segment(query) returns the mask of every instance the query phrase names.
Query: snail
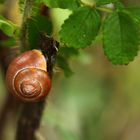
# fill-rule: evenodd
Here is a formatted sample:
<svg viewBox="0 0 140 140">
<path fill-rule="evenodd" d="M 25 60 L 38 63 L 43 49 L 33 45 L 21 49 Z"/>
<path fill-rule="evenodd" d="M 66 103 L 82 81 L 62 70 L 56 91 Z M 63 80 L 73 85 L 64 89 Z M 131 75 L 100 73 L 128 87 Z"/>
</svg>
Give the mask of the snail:
<svg viewBox="0 0 140 140">
<path fill-rule="evenodd" d="M 33 50 L 32 50 L 25 52 L 13 60 L 10 64 L 7 71 L 6 76 L 7 87 L 8 87 L 10 93 L 11 93 L 16 97 L 24 101 L 31 102 L 35 102 L 43 100 L 48 94 L 51 88 L 51 81 L 47 71 L 47 67 L 46 60 L 41 51 L 35 49 Z"/>
</svg>

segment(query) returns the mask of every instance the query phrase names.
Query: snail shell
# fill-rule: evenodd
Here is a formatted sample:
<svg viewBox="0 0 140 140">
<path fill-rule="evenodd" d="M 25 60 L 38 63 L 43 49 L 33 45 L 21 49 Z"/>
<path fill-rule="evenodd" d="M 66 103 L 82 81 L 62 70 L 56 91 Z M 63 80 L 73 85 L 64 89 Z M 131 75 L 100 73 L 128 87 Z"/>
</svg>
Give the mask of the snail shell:
<svg viewBox="0 0 140 140">
<path fill-rule="evenodd" d="M 30 50 L 32 51 L 28 51 L 22 54 L 13 60 L 9 66 L 6 75 L 6 80 L 9 91 L 10 92 L 15 96 L 20 99 L 24 101 L 32 102 L 36 102 L 44 99 L 45 96 L 49 93 L 51 86 L 51 81 L 47 72 L 47 66 L 45 58 L 41 52 L 42 51 L 36 50 Z"/>
</svg>

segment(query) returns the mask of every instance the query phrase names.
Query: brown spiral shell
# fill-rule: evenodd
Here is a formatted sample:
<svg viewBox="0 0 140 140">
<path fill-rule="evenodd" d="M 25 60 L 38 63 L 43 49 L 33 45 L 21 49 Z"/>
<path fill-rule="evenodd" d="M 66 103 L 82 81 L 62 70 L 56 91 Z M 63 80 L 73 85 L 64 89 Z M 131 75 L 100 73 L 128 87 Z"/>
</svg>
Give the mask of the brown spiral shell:
<svg viewBox="0 0 140 140">
<path fill-rule="evenodd" d="M 32 102 L 36 102 L 44 99 L 45 96 L 49 93 L 51 86 L 51 81 L 48 75 L 47 71 L 47 67 L 45 58 L 39 50 L 32 50 L 24 53 L 19 56 L 12 61 L 9 66 L 6 75 L 6 80 L 9 91 L 10 92 L 15 96 L 20 99 L 24 101 Z"/>
</svg>

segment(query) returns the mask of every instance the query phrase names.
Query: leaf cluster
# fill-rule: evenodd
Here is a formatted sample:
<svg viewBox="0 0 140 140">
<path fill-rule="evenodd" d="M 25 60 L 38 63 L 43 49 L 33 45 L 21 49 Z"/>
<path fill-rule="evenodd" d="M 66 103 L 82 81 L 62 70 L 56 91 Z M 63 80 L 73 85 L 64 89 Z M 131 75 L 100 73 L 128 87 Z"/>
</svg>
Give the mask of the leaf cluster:
<svg viewBox="0 0 140 140">
<path fill-rule="evenodd" d="M 70 47 L 72 47 L 76 49 L 85 48 L 92 44 L 94 40 L 95 40 L 99 33 L 99 32 L 102 33 L 103 38 L 102 36 L 103 47 L 105 54 L 110 61 L 114 64 L 127 64 L 134 59 L 138 52 L 139 38 L 139 34 L 140 12 L 140 7 L 126 7 L 118 0 L 95 0 L 93 4 L 89 5 L 85 4 L 82 2 L 78 0 L 64 0 L 63 2 L 60 0 L 50 1 L 52 0 L 44 0 L 45 5 L 46 4 L 52 8 L 59 8 L 68 9 L 72 10 L 72 14 L 70 15 L 68 19 L 67 18 L 62 26 L 60 33 L 60 38 L 61 42 Z M 111 4 L 112 5 L 107 5 L 107 4 Z"/>
<path fill-rule="evenodd" d="M 68 64 L 68 61 L 71 56 L 78 54 L 79 49 L 82 49 L 92 45 L 100 33 L 102 37 L 103 50 L 109 61 L 110 61 L 114 64 L 127 64 L 133 60 L 138 53 L 139 47 L 139 38 L 140 32 L 139 34 L 140 16 L 140 7 L 127 7 L 122 3 L 118 0 L 93 0 L 93 3 L 89 4 L 84 3 L 80 0 L 37 0 L 33 2 L 33 6 L 31 14 L 31 18 L 27 20 L 28 34 L 28 41 L 31 49 L 36 48 L 38 44 L 39 33 L 43 32 L 50 36 L 52 35 L 53 27 L 49 17 L 44 16 L 40 15 L 40 6 L 43 4 L 50 8 L 55 8 L 68 9 L 72 11 L 71 15 L 66 19 L 61 27 L 59 34 L 60 39 L 60 43 L 63 47 L 59 50 L 57 63 L 63 70 L 64 68 L 65 75 L 70 76 L 72 72 Z M 0 28 L 6 35 L 14 37 L 17 31 L 18 27 L 6 19 L 1 16 L 0 19 Z M 19 0 L 19 4 L 21 9 L 21 12 L 24 11 L 24 0 Z"/>
</svg>

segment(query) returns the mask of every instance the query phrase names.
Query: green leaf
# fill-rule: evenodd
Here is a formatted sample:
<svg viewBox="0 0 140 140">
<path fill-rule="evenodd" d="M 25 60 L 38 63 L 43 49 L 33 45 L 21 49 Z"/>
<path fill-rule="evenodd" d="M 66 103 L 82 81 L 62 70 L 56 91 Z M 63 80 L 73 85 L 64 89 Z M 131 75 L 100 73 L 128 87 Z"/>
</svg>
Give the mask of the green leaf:
<svg viewBox="0 0 140 140">
<path fill-rule="evenodd" d="M 117 0 L 95 0 L 97 6 L 108 4 L 113 3 L 119 1 Z"/>
<path fill-rule="evenodd" d="M 122 2 L 118 1 L 114 3 L 114 7 L 119 11 L 123 11 L 125 8 L 125 6 Z"/>
<path fill-rule="evenodd" d="M 38 48 L 40 31 L 41 32 L 47 33 L 49 36 L 52 32 L 52 24 L 51 22 L 47 17 L 43 16 L 36 16 L 32 17 L 32 18 L 28 20 L 28 39 L 30 46 L 31 49 Z"/>
<path fill-rule="evenodd" d="M 33 20 L 32 20 L 36 26 L 38 31 L 42 32 L 46 32 L 49 36 L 52 32 L 52 24 L 50 20 L 45 16 L 37 16 L 33 17 Z"/>
<path fill-rule="evenodd" d="M 71 47 L 60 47 L 59 50 L 58 54 L 66 58 L 67 59 L 68 59 L 72 56 L 78 55 L 79 53 L 80 52 L 76 49 Z"/>
<path fill-rule="evenodd" d="M 114 64 L 127 64 L 134 59 L 134 58 L 137 54 L 138 50 L 139 38 L 138 26 L 134 21 L 128 14 L 121 12 L 114 12 L 110 14 L 105 21 L 103 27 L 103 37 L 104 51 L 109 60 Z"/>
<path fill-rule="evenodd" d="M 17 40 L 16 42 L 15 38 L 10 38 L 7 40 L 1 40 L 0 43 L 1 46 L 8 47 L 8 48 L 13 46 L 17 44 Z"/>
<path fill-rule="evenodd" d="M 5 34 L 9 36 L 13 36 L 15 31 L 16 31 L 17 27 L 10 21 L 6 19 L 2 16 L 0 16 L 0 28 Z"/>
<path fill-rule="evenodd" d="M 70 77 L 73 73 L 73 72 L 70 67 L 68 61 L 72 56 L 75 56 L 79 54 L 79 51 L 77 49 L 69 47 L 60 47 L 59 50 L 57 58 L 57 63 L 60 68 L 64 71 L 64 75 L 67 77 Z"/>
<path fill-rule="evenodd" d="M 43 0 L 44 3 L 48 6 L 52 8 L 57 8 L 68 9 L 73 10 L 77 9 L 80 5 L 79 0 Z"/>
<path fill-rule="evenodd" d="M 60 68 L 64 71 L 64 75 L 67 77 L 70 77 L 73 73 L 71 69 L 67 60 L 68 59 L 66 59 L 62 56 L 58 55 L 57 58 L 57 63 Z"/>
<path fill-rule="evenodd" d="M 126 10 L 130 12 L 131 15 L 140 22 L 140 7 L 129 7 L 131 8 L 126 8 Z"/>
<path fill-rule="evenodd" d="M 71 15 L 70 16 L 64 23 L 62 26 L 60 33 L 60 37 L 61 41 L 67 45 L 68 46 L 76 48 L 84 48 L 91 44 L 92 42 L 95 38 L 99 30 L 100 26 L 100 16 L 98 12 L 94 9 L 89 7 L 81 7 Z"/>
</svg>

